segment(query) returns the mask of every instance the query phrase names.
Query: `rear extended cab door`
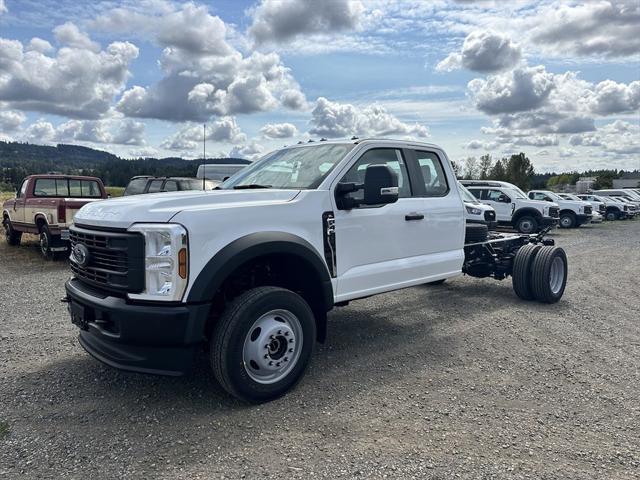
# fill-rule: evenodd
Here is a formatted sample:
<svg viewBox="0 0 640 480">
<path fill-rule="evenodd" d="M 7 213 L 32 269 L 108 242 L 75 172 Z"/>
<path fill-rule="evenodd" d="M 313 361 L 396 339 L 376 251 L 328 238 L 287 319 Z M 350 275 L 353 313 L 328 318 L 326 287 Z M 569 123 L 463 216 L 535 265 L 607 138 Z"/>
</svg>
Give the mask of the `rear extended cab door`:
<svg viewBox="0 0 640 480">
<path fill-rule="evenodd" d="M 331 188 L 335 211 L 336 301 L 344 301 L 454 276 L 460 273 L 463 260 L 464 224 L 463 205 L 458 193 L 450 164 L 442 152 L 424 151 L 402 147 L 373 145 L 362 149 L 341 171 Z M 335 201 L 335 188 L 340 181 L 362 183 L 364 167 L 369 164 L 386 164 L 399 175 L 400 198 L 395 203 L 379 206 L 364 205 L 348 210 L 339 210 Z M 420 168 L 440 168 L 440 185 L 429 192 Z M 440 166 L 434 167 L 433 158 Z"/>
</svg>

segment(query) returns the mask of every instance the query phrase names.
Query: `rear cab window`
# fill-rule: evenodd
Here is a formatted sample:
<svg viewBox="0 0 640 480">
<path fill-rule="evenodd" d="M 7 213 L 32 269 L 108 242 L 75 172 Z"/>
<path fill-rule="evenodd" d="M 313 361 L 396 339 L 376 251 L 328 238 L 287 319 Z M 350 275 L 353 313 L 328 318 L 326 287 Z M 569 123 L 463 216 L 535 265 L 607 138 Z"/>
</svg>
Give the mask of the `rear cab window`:
<svg viewBox="0 0 640 480">
<path fill-rule="evenodd" d="M 145 191 L 148 180 L 147 178 L 137 178 L 131 180 L 127 186 L 123 195 L 132 195 L 141 194 L 145 193 Z"/>
<path fill-rule="evenodd" d="M 165 180 L 154 180 L 150 182 L 148 190 L 148 193 L 154 193 L 161 192 L 164 181 Z"/>
</svg>

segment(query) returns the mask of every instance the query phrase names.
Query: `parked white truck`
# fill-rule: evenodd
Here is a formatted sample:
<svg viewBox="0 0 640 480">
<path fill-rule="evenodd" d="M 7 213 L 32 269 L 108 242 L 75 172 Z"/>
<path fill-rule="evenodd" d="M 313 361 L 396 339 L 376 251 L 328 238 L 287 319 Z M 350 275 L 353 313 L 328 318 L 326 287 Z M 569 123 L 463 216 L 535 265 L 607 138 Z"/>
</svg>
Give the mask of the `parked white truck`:
<svg viewBox="0 0 640 480">
<path fill-rule="evenodd" d="M 463 274 L 500 279 L 512 276 L 515 293 L 524 299 L 552 303 L 562 298 L 567 278 L 567 259 L 563 250 L 541 235 L 488 234 L 485 225 L 465 225 L 465 215 L 454 172 L 444 151 L 433 144 L 374 139 L 348 142 L 320 142 L 273 151 L 223 184 L 220 190 L 154 194 L 109 200 L 88 205 L 79 211 L 71 228 L 72 252 L 70 260 L 73 277 L 66 284 L 66 298 L 72 322 L 80 328 L 79 342 L 91 355 L 110 366 L 139 372 L 179 375 L 189 370 L 196 352 L 205 346 L 216 380 L 232 395 L 250 402 L 267 401 L 285 393 L 303 376 L 316 341 L 325 341 L 328 311 L 356 299 L 426 283 L 438 282 Z"/>
<path fill-rule="evenodd" d="M 557 225 L 559 217 L 559 208 L 557 204 L 528 199 L 525 193 L 518 187 L 508 182 L 488 180 L 461 180 L 460 183 L 464 185 L 478 200 L 491 206 L 495 209 L 498 223 L 510 226 L 522 233 L 529 234 Z"/>
<path fill-rule="evenodd" d="M 580 200 L 568 200 L 561 197 L 554 192 L 547 190 L 533 190 L 528 192 L 528 197 L 533 200 L 537 200 L 557 204 L 560 208 L 560 213 L 559 226 L 563 228 L 575 228 L 591 222 L 592 218 L 593 209 L 592 205 L 588 202 Z"/>
</svg>

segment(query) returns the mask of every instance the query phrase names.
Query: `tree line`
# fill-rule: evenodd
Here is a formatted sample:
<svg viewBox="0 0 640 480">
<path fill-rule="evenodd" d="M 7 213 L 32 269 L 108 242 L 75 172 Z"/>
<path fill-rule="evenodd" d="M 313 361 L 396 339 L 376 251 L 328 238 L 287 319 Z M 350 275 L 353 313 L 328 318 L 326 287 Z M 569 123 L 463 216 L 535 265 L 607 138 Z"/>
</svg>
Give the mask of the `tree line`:
<svg viewBox="0 0 640 480">
<path fill-rule="evenodd" d="M 94 176 L 101 178 L 105 185 L 116 186 L 125 186 L 133 176 L 142 175 L 195 177 L 198 166 L 205 162 L 201 159 L 189 160 L 178 157 L 124 159 L 110 153 L 85 147 L 72 145 L 43 146 L 26 143 L 0 141 L 0 190 L 15 190 L 26 176 L 53 172 L 66 174 Z M 206 158 L 209 163 L 244 163 L 248 160 L 232 158 Z"/>
<path fill-rule="evenodd" d="M 567 185 L 574 185 L 582 177 L 588 177 L 595 178 L 594 189 L 613 188 L 613 179 L 621 177 L 626 171 L 612 169 L 590 170 L 582 172 L 550 173 L 536 173 L 530 160 L 523 152 L 503 158 L 494 160 L 490 154 L 482 155 L 479 159 L 475 157 L 469 157 L 460 163 L 452 162 L 456 175 L 460 179 L 497 180 L 513 183 L 526 191 L 532 189 L 555 189 Z"/>
</svg>

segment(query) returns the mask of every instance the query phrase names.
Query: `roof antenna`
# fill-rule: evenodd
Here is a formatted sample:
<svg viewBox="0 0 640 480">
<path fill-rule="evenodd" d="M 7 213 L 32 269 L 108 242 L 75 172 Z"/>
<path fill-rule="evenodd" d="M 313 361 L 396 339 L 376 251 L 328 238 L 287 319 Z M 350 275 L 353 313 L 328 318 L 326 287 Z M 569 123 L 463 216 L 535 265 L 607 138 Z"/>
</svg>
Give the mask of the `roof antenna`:
<svg viewBox="0 0 640 480">
<path fill-rule="evenodd" d="M 206 179 L 206 166 L 207 162 L 206 157 L 206 123 L 204 123 L 203 126 L 203 158 L 204 162 L 202 187 L 203 191 L 207 189 L 205 187 L 206 183 L 205 181 Z"/>
</svg>

